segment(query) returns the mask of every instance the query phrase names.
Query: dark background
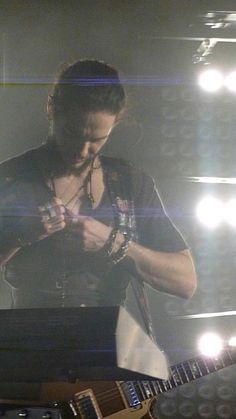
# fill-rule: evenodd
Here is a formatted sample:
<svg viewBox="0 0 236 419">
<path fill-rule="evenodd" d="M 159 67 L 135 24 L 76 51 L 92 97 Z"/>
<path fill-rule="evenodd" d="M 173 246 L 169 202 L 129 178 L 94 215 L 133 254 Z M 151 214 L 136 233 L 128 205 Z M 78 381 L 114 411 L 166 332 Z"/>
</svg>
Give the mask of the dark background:
<svg viewBox="0 0 236 419">
<path fill-rule="evenodd" d="M 209 192 L 223 200 L 236 196 L 235 184 L 226 183 L 236 176 L 235 151 L 235 117 L 236 95 L 224 91 L 212 94 L 201 92 L 196 83 L 196 75 L 202 64 L 193 64 L 193 57 L 204 38 L 220 38 L 208 60 L 226 69 L 236 68 L 236 28 L 232 14 L 236 8 L 235 1 L 136 0 L 18 1 L 3 1 L 0 4 L 0 154 L 2 161 L 46 140 L 48 126 L 46 111 L 46 101 L 54 76 L 62 64 L 82 58 L 102 59 L 119 68 L 129 96 L 128 114 L 122 123 L 116 128 L 106 149 L 106 153 L 127 158 L 153 176 L 157 183 L 166 211 L 181 231 L 191 248 L 199 278 L 197 294 L 189 302 L 148 290 L 155 331 L 172 362 L 179 362 L 197 354 L 196 343 L 198 338 L 205 329 L 212 328 L 212 324 L 194 319 L 178 321 L 176 316 L 236 310 L 235 259 L 235 230 L 224 225 L 215 230 L 209 230 L 199 224 L 195 214 L 195 208 L 200 198 Z M 187 417 L 236 418 L 235 387 L 235 371 L 232 367 L 225 369 L 221 375 L 215 374 L 192 384 L 160 401 L 162 417 Z M 213 328 L 220 330 L 225 340 L 235 333 L 234 316 L 227 316 L 216 321 Z M 10 303 L 9 290 L 1 283 L 0 308 L 8 308 Z M 194 181 L 204 176 L 224 178 L 224 182 L 213 184 Z M 129 298 L 133 307 L 132 293 Z"/>
</svg>

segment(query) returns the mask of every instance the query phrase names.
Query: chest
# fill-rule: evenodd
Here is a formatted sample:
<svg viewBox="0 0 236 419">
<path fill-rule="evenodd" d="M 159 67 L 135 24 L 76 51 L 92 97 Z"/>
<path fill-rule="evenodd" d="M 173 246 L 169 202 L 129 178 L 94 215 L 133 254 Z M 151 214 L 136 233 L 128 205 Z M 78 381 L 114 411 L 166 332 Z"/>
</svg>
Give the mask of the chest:
<svg viewBox="0 0 236 419">
<path fill-rule="evenodd" d="M 95 209 L 99 206 L 102 200 L 105 190 L 105 185 L 104 176 L 102 168 L 87 173 L 82 176 L 76 176 L 72 175 L 51 179 L 49 185 L 56 197 L 60 198 L 64 206 L 69 210 L 75 214 L 79 214 L 84 207 Z"/>
</svg>

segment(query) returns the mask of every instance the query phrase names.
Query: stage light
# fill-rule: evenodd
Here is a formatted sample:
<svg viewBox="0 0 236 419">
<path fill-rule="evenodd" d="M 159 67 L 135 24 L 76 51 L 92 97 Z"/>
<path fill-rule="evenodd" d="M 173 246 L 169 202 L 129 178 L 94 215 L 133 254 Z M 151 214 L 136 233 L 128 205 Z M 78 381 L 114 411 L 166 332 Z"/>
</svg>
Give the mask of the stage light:
<svg viewBox="0 0 236 419">
<path fill-rule="evenodd" d="M 236 198 L 232 199 L 225 205 L 224 214 L 224 218 L 230 225 L 235 226 L 236 226 Z"/>
<path fill-rule="evenodd" d="M 223 348 L 223 342 L 221 338 L 218 334 L 209 332 L 210 333 L 206 333 L 199 339 L 198 346 L 199 349 L 202 354 L 208 357 L 216 357 L 219 355 Z"/>
<path fill-rule="evenodd" d="M 220 71 L 213 69 L 209 70 L 206 70 L 199 75 L 198 82 L 199 86 L 204 90 L 210 92 L 214 92 L 219 90 L 223 85 L 224 79 L 222 74 Z"/>
<path fill-rule="evenodd" d="M 218 226 L 221 222 L 223 219 L 223 206 L 220 200 L 210 196 L 205 198 L 197 205 L 196 212 L 198 218 L 200 222 L 210 228 L 214 228 Z"/>
<path fill-rule="evenodd" d="M 230 345 L 228 346 L 236 347 L 236 336 L 232 336 L 229 340 L 228 344 Z"/>
<path fill-rule="evenodd" d="M 228 75 L 225 77 L 224 84 L 230 91 L 235 92 L 236 92 L 236 71 L 231 72 L 229 75 Z"/>
</svg>

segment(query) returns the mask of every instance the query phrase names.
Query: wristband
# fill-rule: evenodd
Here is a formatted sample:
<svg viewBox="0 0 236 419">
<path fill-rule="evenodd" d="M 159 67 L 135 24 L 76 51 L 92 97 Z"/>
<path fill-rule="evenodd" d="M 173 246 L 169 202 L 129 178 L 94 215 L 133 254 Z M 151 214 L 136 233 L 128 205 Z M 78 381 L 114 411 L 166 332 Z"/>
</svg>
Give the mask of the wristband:
<svg viewBox="0 0 236 419">
<path fill-rule="evenodd" d="M 118 263 L 123 259 L 126 257 L 127 252 L 129 248 L 130 242 L 131 244 L 132 239 L 129 234 L 125 233 L 123 233 L 124 238 L 124 242 L 119 249 L 114 255 L 112 255 L 111 261 L 113 265 L 117 264 Z"/>
<path fill-rule="evenodd" d="M 113 248 L 118 231 L 118 229 L 114 228 L 111 231 L 107 241 L 101 250 L 104 258 L 109 258 L 111 256 L 113 249 Z"/>
</svg>

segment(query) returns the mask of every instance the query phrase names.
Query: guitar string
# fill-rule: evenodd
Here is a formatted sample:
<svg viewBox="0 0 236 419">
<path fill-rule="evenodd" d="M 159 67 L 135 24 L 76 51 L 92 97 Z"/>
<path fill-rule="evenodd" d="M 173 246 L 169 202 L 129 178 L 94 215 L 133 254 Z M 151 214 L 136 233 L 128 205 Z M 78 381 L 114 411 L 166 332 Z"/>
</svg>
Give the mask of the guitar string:
<svg viewBox="0 0 236 419">
<path fill-rule="evenodd" d="M 110 403 L 113 400 L 119 398 L 123 399 L 122 398 L 121 394 L 116 392 L 119 392 L 118 388 L 116 389 L 111 390 L 103 392 L 102 392 L 95 394 L 95 398 L 98 399 L 96 400 L 102 404 Z M 83 401 L 83 407 L 88 407 L 90 406 L 90 402 L 88 400 L 87 402 Z M 146 397 L 144 400 L 141 400 L 141 402 L 144 401 L 146 399 L 150 399 L 156 396 L 155 393 L 151 398 L 147 396 Z M 75 402 L 79 404 L 80 400 L 76 400 L 75 398 Z M 114 395 L 111 398 L 112 393 L 114 393 Z M 137 384 L 133 386 L 137 387 Z M 109 392 L 111 394 L 108 396 Z M 115 393 L 116 393 L 118 394 L 115 395 Z M 130 408 L 132 407 L 131 405 Z"/>
<path fill-rule="evenodd" d="M 115 395 L 116 393 L 116 398 L 121 396 L 118 388 L 113 388 L 115 389 L 108 390 L 101 392 L 100 392 L 95 395 L 98 400 L 99 398 L 99 401 L 104 401 L 109 402 L 109 396 L 111 400 L 112 399 L 111 396 L 114 398 L 112 395 L 114 394 Z M 150 380 L 153 381 L 157 382 L 166 381 L 170 381 L 168 380 Z M 138 384 L 134 384 L 134 387 L 137 388 L 138 388 Z M 137 381 L 134 383 L 142 383 L 142 381 Z M 154 393 L 153 398 L 155 395 Z M 161 389 L 160 392 L 161 394 Z"/>
<path fill-rule="evenodd" d="M 104 403 L 106 403 L 110 401 L 115 398 L 122 397 L 119 391 L 118 387 L 110 390 L 108 390 L 95 394 L 96 398 L 100 401 Z M 169 380 L 163 380 L 159 379 L 153 380 L 147 380 L 153 382 L 157 383 L 161 384 L 159 385 L 166 383 L 170 384 L 170 381 L 172 377 L 173 379 L 173 374 L 171 374 L 171 376 Z M 136 390 L 140 384 L 137 383 L 141 383 L 146 380 L 140 380 L 136 381 L 132 381 L 132 382 L 134 386 Z M 157 393 L 152 396 L 155 397 L 155 395 L 160 394 L 169 390 L 171 390 L 171 388 L 169 389 L 163 388 L 165 389 L 159 388 Z M 174 383 L 174 385 L 172 388 L 175 388 L 181 385 L 185 384 L 185 382 L 181 383 Z M 195 363 L 202 359 L 196 358 L 198 359 L 194 359 Z M 183 364 L 180 364 L 181 368 L 183 368 Z M 219 370 L 225 367 L 222 366 Z M 201 377 L 197 377 L 193 379 L 196 379 Z M 178 366 L 174 366 L 172 367 L 176 367 Z"/>
<path fill-rule="evenodd" d="M 117 394 L 118 391 L 119 393 L 119 389 L 118 388 L 106 392 L 100 393 L 99 392 L 96 396 L 98 401 L 99 400 L 101 402 L 106 403 L 115 398 L 122 397 L 120 393 Z M 114 394 L 112 397 L 112 393 Z"/>
<path fill-rule="evenodd" d="M 108 390 L 101 392 L 95 394 L 96 398 L 100 401 L 104 399 L 108 401 L 110 396 L 110 400 L 115 399 L 113 398 L 121 397 L 121 395 L 118 388 L 114 388 L 110 390 Z M 111 395 L 113 395 L 114 393 L 115 397 Z"/>
<path fill-rule="evenodd" d="M 103 391 L 100 392 L 95 395 L 97 399 L 98 400 L 102 402 L 106 403 L 115 398 L 120 397 L 121 397 L 118 387 L 109 390 Z M 159 379 L 155 380 L 147 380 L 157 384 L 162 385 L 166 383 L 166 384 L 170 384 L 172 388 L 174 388 L 180 385 L 185 384 L 185 382 L 175 383 L 174 382 L 174 387 L 170 382 L 173 377 L 173 373 L 171 377 L 169 380 L 163 380 Z M 159 387 L 154 391 L 157 391 L 157 394 L 153 394 L 153 397 L 158 394 L 160 394 L 167 391 L 171 389 L 163 388 L 165 389 L 163 389 Z M 135 389 L 138 389 L 140 384 L 142 385 L 143 380 L 138 380 L 140 381 L 135 381 L 134 380 L 133 385 Z M 197 378 L 195 379 L 199 378 L 201 377 L 195 377 Z M 181 364 L 181 368 L 183 367 Z M 145 388 L 144 391 L 145 393 Z"/>
<path fill-rule="evenodd" d="M 116 397 L 120 396 L 119 389 L 117 388 L 112 388 L 114 389 L 104 391 L 96 394 L 97 399 L 98 399 L 102 400 L 103 398 L 109 400 L 108 397 L 109 397 L 113 394 L 118 393 Z M 174 387 L 170 380 L 173 378 L 173 372 L 170 379 L 168 380 L 163 380 L 159 379 L 155 380 L 147 380 L 162 385 L 166 383 L 172 385 L 172 388 L 185 384 L 186 382 L 182 381 L 184 382 L 175 383 L 174 381 Z M 139 381 L 134 381 L 132 382 L 134 387 L 138 389 L 139 384 L 138 383 L 142 384 L 143 380 L 137 380 Z M 173 366 L 172 368 L 177 368 L 178 366 L 178 370 L 181 370 L 185 369 L 183 363 L 182 363 L 177 366 Z M 165 388 L 164 389 L 160 388 L 158 389 L 160 393 L 167 391 L 169 390 Z M 197 358 L 198 359 L 190 360 L 189 362 L 193 361 L 198 362 L 202 360 Z M 219 369 L 219 370 L 223 368 L 224 368 L 223 364 Z M 196 379 L 200 378 L 200 376 L 199 377 L 195 377 L 192 379 Z"/>
<path fill-rule="evenodd" d="M 101 400 L 98 396 L 98 394 L 95 394 L 95 399 L 97 399 L 97 401 L 103 405 L 107 403 L 109 403 L 114 400 L 120 398 L 121 398 L 123 402 L 123 400 L 121 394 L 118 394 L 115 396 L 110 397 L 105 400 Z M 87 402 L 83 400 L 82 399 L 83 405 L 84 407 L 87 404 L 89 407 L 90 403 L 88 400 Z M 75 403 L 79 403 L 81 401 L 75 399 Z"/>
<path fill-rule="evenodd" d="M 116 388 L 109 390 L 105 391 L 95 394 L 96 399 L 100 402 L 105 404 L 116 398 L 121 397 L 122 397 L 120 393 L 118 388 Z M 166 388 L 165 386 L 164 388 L 158 387 L 155 391 L 158 393 L 152 395 L 151 398 L 156 396 L 157 395 L 170 390 L 180 385 L 185 384 L 184 382 L 178 383 L 174 383 L 174 386 L 169 383 L 172 377 L 168 380 L 160 380 L 162 379 L 156 380 L 149 380 L 158 384 L 158 383 L 163 385 L 166 383 L 170 384 L 170 388 Z M 134 388 L 140 390 L 139 387 L 140 383 L 142 386 L 142 380 L 140 381 L 134 381 L 133 384 Z M 145 388 L 143 388 L 145 396 L 144 400 L 140 400 L 141 402 L 145 400 L 145 399 L 149 399 L 145 391 Z"/>
<path fill-rule="evenodd" d="M 155 380 L 150 380 L 151 382 L 155 382 L 158 386 L 158 384 L 162 385 L 165 383 L 170 385 L 170 389 L 165 388 L 163 389 L 160 387 L 159 386 L 157 390 L 154 391 L 157 391 L 157 394 L 153 394 L 153 398 L 154 397 L 158 394 L 160 394 L 178 386 L 182 384 L 185 384 L 184 382 L 182 383 L 182 382 L 178 384 L 175 383 L 174 386 L 170 382 L 173 377 L 172 374 L 169 380 L 163 380 L 159 379 Z M 114 394 L 120 391 L 119 390 L 118 388 L 114 388 L 114 389 L 104 391 L 96 394 L 96 398 L 100 400 L 101 401 L 108 402 L 110 396 L 111 398 L 112 394 L 116 395 Z M 135 389 L 139 389 L 139 384 L 140 382 L 142 386 L 142 379 L 141 381 L 139 380 L 140 381 L 135 381 L 134 380 L 133 385 Z M 116 397 L 121 396 L 118 393 Z M 145 388 L 144 391 L 145 393 Z"/>
</svg>

